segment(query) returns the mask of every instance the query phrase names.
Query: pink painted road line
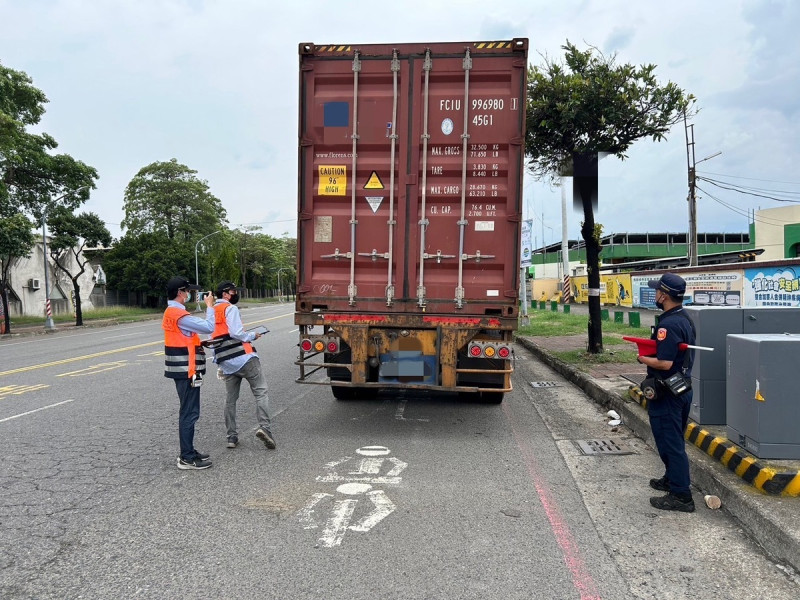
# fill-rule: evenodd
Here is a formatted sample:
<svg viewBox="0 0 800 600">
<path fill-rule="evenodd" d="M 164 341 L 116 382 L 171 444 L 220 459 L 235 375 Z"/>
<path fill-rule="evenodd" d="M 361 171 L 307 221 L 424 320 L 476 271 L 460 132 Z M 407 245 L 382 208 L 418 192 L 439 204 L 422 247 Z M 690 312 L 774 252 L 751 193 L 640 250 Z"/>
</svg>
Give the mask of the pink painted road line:
<svg viewBox="0 0 800 600">
<path fill-rule="evenodd" d="M 509 412 L 508 403 L 502 405 L 505 416 L 511 427 L 515 441 L 521 453 L 556 540 L 562 551 L 565 563 L 571 573 L 574 586 L 579 593 L 581 600 L 601 600 L 597 587 L 581 556 L 568 525 L 561 516 L 558 506 L 551 496 L 550 492 L 539 472 L 539 468 L 530 445 L 523 437 L 516 426 L 515 421 Z"/>
</svg>

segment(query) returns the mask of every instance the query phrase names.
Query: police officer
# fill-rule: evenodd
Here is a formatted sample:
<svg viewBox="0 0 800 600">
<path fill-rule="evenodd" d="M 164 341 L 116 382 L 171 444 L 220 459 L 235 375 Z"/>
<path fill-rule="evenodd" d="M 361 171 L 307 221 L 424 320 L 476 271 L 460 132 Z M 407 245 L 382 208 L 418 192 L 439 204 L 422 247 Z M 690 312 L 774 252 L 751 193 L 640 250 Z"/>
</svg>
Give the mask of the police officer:
<svg viewBox="0 0 800 600">
<path fill-rule="evenodd" d="M 168 305 L 163 317 L 162 326 L 165 333 L 165 376 L 174 380 L 180 403 L 179 414 L 179 430 L 180 452 L 177 463 L 178 468 L 184 470 L 197 470 L 206 469 L 212 466 L 209 456 L 196 450 L 193 444 L 195 425 L 200 415 L 200 387 L 205 370 L 205 356 L 198 333 L 210 334 L 214 331 L 213 297 L 210 293 L 205 296 L 206 312 L 205 320 L 191 316 L 184 306 L 191 296 L 191 291 L 200 289 L 198 285 L 193 285 L 184 277 L 177 276 L 170 279 L 167 284 Z"/>
<path fill-rule="evenodd" d="M 648 281 L 648 287 L 655 289 L 656 306 L 664 311 L 660 316 L 651 338 L 656 341 L 656 356 L 639 356 L 638 361 L 647 366 L 647 376 L 656 379 L 657 397 L 649 401 L 647 407 L 652 431 L 660 458 L 665 466 L 665 475 L 658 479 L 651 479 L 649 485 L 656 490 L 668 492 L 665 496 L 649 498 L 651 505 L 657 509 L 687 512 L 693 512 L 695 508 L 690 489 L 689 463 L 685 448 L 684 433 L 687 425 L 692 396 L 691 389 L 679 395 L 673 393 L 659 381 L 681 372 L 687 379 L 691 376 L 693 350 L 679 350 L 680 343 L 695 344 L 694 327 L 682 305 L 686 287 L 684 279 L 672 273 L 665 273 L 659 279 Z"/>
<path fill-rule="evenodd" d="M 259 426 L 255 435 L 269 449 L 276 449 L 276 443 L 270 428 L 271 422 L 266 379 L 258 356 L 251 342 L 258 339 L 262 334 L 244 331 L 239 309 L 236 305 L 239 299 L 238 290 L 235 283 L 223 280 L 216 289 L 217 300 L 214 306 L 215 318 L 215 328 L 213 334 L 214 348 L 214 361 L 219 367 L 225 381 L 226 393 L 225 420 L 227 431 L 227 448 L 237 448 L 239 441 L 236 420 L 236 406 L 240 391 L 240 387 L 243 379 L 247 381 L 256 401 L 256 410 Z"/>
</svg>

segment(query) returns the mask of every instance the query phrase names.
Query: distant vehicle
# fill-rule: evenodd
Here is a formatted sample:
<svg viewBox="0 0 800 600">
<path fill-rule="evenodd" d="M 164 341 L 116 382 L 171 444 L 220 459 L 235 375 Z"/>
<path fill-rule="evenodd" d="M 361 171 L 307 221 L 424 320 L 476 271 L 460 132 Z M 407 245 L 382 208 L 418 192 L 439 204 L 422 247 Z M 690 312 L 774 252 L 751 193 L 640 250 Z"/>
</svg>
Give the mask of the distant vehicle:
<svg viewBox="0 0 800 600">
<path fill-rule="evenodd" d="M 295 322 L 299 327 L 299 382 L 331 385 L 336 399 L 355 398 L 378 388 L 448 390 L 499 404 L 511 388 L 512 338 L 518 322 L 527 60 L 527 38 L 496 42 L 357 45 L 300 44 L 300 70 L 297 288 Z"/>
</svg>

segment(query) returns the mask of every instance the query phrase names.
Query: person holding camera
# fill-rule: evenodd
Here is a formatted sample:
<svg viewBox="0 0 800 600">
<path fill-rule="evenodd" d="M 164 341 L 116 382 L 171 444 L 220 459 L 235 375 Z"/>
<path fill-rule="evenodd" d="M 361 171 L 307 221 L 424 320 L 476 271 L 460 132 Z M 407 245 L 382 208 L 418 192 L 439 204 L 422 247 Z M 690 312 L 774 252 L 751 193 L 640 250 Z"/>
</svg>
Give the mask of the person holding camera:
<svg viewBox="0 0 800 600">
<path fill-rule="evenodd" d="M 262 334 L 244 331 L 239 309 L 235 306 L 240 298 L 234 282 L 224 281 L 216 289 L 217 300 L 214 306 L 215 318 L 215 327 L 212 340 L 214 347 L 214 361 L 218 366 L 223 376 L 227 395 L 224 415 L 227 432 L 227 448 L 237 448 L 239 441 L 236 420 L 236 405 L 239 395 L 242 379 L 247 381 L 256 401 L 256 409 L 259 426 L 255 435 L 269 449 L 276 449 L 276 443 L 272 435 L 266 381 L 259 358 L 251 342 L 259 338 Z"/>
<path fill-rule="evenodd" d="M 170 279 L 167 284 L 168 305 L 162 320 L 162 328 L 165 333 L 165 376 L 174 380 L 180 403 L 179 412 L 179 431 L 180 453 L 177 462 L 177 467 L 182 470 L 202 470 L 212 466 L 209 456 L 196 450 L 193 444 L 196 423 L 200 414 L 200 387 L 205 370 L 205 354 L 198 334 L 212 333 L 214 329 L 213 297 L 209 294 L 205 297 L 206 311 L 205 320 L 190 315 L 184 305 L 190 300 L 192 291 L 201 289 L 198 285 L 193 285 L 184 277 L 177 276 Z"/>
<path fill-rule="evenodd" d="M 658 479 L 651 479 L 649 485 L 656 490 L 668 492 L 665 496 L 650 498 L 650 504 L 657 509 L 687 512 L 693 512 L 695 508 L 691 493 L 688 457 L 686 453 L 684 434 L 688 421 L 692 397 L 690 382 L 693 354 L 691 349 L 679 350 L 679 344 L 695 345 L 695 328 L 683 308 L 683 299 L 686 288 L 685 280 L 674 273 L 665 273 L 659 279 L 648 281 L 648 287 L 655 289 L 656 306 L 664 311 L 660 316 L 651 336 L 656 342 L 656 356 L 640 356 L 636 359 L 647 367 L 647 376 L 654 379 L 654 397 L 648 400 L 647 406 L 649 418 L 658 453 L 665 466 L 665 475 Z"/>
</svg>

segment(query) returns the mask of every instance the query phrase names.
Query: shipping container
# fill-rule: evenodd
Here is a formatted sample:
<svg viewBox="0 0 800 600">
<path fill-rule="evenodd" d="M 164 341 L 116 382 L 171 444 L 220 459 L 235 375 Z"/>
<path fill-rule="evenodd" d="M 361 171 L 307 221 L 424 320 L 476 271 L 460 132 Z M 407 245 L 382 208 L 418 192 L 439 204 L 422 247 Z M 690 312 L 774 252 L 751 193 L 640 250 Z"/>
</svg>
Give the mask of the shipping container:
<svg viewBox="0 0 800 600">
<path fill-rule="evenodd" d="M 331 385 L 335 398 L 353 398 L 381 388 L 420 388 L 462 392 L 466 396 L 498 403 L 511 388 L 513 330 L 517 328 L 528 39 L 518 38 L 506 41 L 384 44 L 300 45 L 297 295 L 295 321 L 299 328 L 299 382 Z"/>
</svg>

